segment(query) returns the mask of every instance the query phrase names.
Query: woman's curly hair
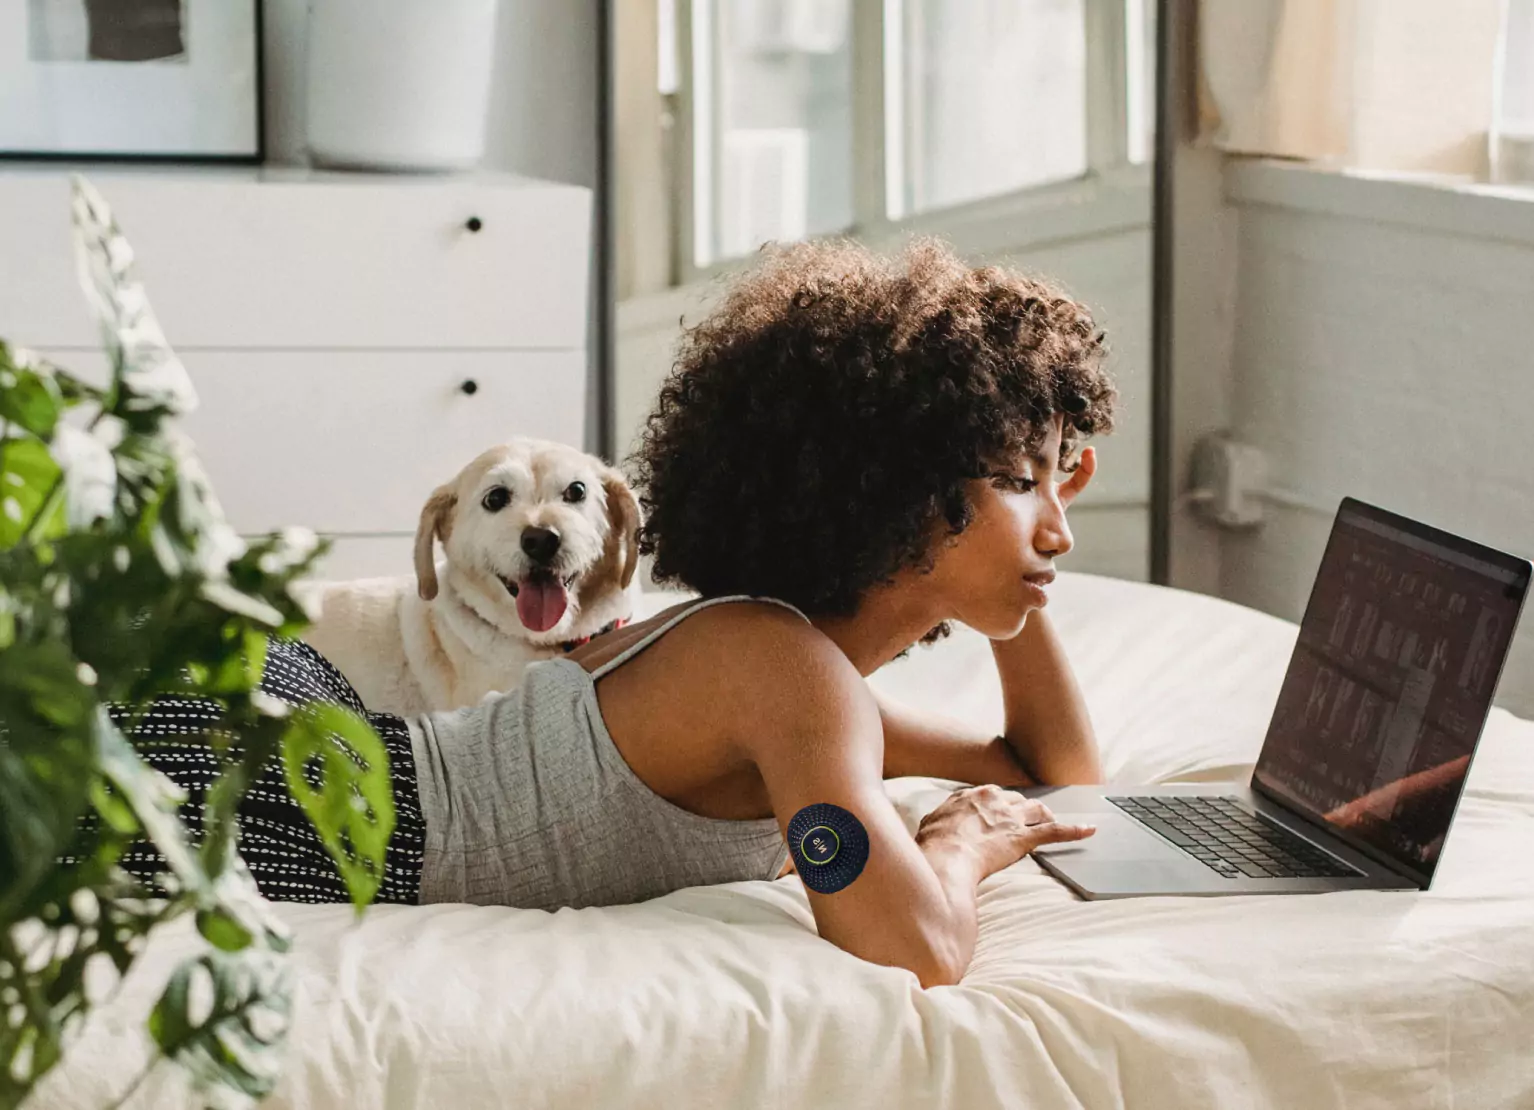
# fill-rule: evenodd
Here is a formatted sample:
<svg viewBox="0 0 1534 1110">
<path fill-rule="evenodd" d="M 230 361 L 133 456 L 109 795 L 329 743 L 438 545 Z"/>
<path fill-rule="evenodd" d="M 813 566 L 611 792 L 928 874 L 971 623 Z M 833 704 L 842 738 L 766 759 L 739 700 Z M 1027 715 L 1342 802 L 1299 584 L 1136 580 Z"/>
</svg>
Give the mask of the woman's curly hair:
<svg viewBox="0 0 1534 1110">
<path fill-rule="evenodd" d="M 1104 340 L 1087 309 L 1048 282 L 996 267 L 971 268 L 940 242 L 922 239 L 892 258 L 844 240 L 766 248 L 758 265 L 738 279 L 707 318 L 687 330 L 631 462 L 645 517 L 639 549 L 654 556 L 653 577 L 710 595 L 741 594 L 776 597 L 813 614 L 850 615 L 870 588 L 909 566 L 930 568 L 939 527 L 958 535 L 973 519 L 965 485 L 1040 449 L 1053 413 L 1065 413 L 1060 465 L 1067 465 L 1082 437 L 1111 431 L 1117 392 L 1103 366 Z"/>
</svg>

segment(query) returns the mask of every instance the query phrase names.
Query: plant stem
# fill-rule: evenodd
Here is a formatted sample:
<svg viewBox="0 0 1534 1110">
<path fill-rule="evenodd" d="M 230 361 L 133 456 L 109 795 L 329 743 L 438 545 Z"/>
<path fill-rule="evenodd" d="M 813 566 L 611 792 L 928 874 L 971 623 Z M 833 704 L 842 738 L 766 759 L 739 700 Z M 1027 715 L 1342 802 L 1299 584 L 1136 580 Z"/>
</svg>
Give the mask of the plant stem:
<svg viewBox="0 0 1534 1110">
<path fill-rule="evenodd" d="M 36 544 L 42 540 L 42 530 L 64 496 L 64 475 L 61 471 L 24 532 L 24 541 L 29 544 Z"/>
</svg>

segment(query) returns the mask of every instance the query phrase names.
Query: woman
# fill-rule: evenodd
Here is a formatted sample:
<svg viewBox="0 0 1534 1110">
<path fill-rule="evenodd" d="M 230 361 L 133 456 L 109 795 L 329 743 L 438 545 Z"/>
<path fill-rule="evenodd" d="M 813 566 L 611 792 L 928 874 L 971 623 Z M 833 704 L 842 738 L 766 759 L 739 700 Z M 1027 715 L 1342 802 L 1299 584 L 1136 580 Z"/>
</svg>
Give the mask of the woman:
<svg viewBox="0 0 1534 1110">
<path fill-rule="evenodd" d="M 1047 284 L 998 269 L 974 269 L 927 241 L 888 261 L 846 242 L 773 249 L 685 339 L 634 460 L 655 577 L 703 595 L 529 669 L 520 688 L 473 708 L 411 721 L 372 715 L 391 752 L 398 814 L 381 900 L 470 902 L 553 908 L 635 901 L 688 885 L 780 876 L 791 859 L 804 879 L 821 936 L 865 960 L 911 969 L 924 985 L 956 982 L 967 967 L 976 937 L 975 885 L 1042 844 L 1082 838 L 1093 830 L 1056 824 L 1045 807 L 999 786 L 1099 781 L 1101 773 L 1085 705 L 1043 608 L 1054 560 L 1073 546 L 1064 511 L 1092 478 L 1096 458 L 1081 438 L 1111 429 L 1116 392 L 1101 366 L 1103 340 L 1086 309 Z M 864 678 L 917 643 L 939 638 L 954 619 L 990 637 L 1005 696 L 1005 734 L 997 737 L 915 713 L 875 694 Z M 274 769 L 242 809 L 242 852 L 269 897 L 343 901 L 338 877 Z M 274 643 L 263 686 L 288 701 L 330 699 L 361 707 L 338 673 L 304 645 Z M 912 838 L 883 790 L 884 778 L 924 774 L 977 784 L 939 804 Z M 145 726 L 152 732 L 192 726 L 158 713 Z"/>
</svg>

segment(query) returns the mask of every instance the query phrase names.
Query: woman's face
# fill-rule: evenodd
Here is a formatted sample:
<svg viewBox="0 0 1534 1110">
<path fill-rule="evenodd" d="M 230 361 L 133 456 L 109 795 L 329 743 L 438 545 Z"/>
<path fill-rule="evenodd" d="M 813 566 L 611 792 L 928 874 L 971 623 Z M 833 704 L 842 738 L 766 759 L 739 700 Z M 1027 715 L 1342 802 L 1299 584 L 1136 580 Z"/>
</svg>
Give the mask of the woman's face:
<svg viewBox="0 0 1534 1110">
<path fill-rule="evenodd" d="M 1062 418 L 1056 414 L 1036 457 L 1016 459 L 997 467 L 988 478 L 972 481 L 969 492 L 975 515 L 971 524 L 939 553 L 932 570 L 957 620 L 993 639 L 1007 639 L 1021 631 L 1028 613 L 1048 602 L 1044 590 L 1053 578 L 1053 560 L 1069 551 L 1074 544 L 1066 519 L 1066 509 L 1088 484 L 1095 470 L 1095 450 L 1085 447 L 1073 472 L 1065 475 L 1058 467 Z"/>
</svg>

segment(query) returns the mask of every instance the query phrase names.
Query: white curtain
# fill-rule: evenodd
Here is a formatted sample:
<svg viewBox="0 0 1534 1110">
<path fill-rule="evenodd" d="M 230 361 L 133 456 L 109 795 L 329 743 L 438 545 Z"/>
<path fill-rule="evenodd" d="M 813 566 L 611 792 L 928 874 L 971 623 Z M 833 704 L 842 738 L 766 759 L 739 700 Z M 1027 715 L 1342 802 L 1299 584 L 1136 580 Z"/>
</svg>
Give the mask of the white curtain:
<svg viewBox="0 0 1534 1110">
<path fill-rule="evenodd" d="M 1200 8 L 1201 118 L 1203 140 L 1229 152 L 1308 160 L 1361 169 L 1482 176 L 1486 168 L 1487 135 L 1492 128 L 1497 47 L 1505 0 L 1203 0 Z"/>
</svg>

